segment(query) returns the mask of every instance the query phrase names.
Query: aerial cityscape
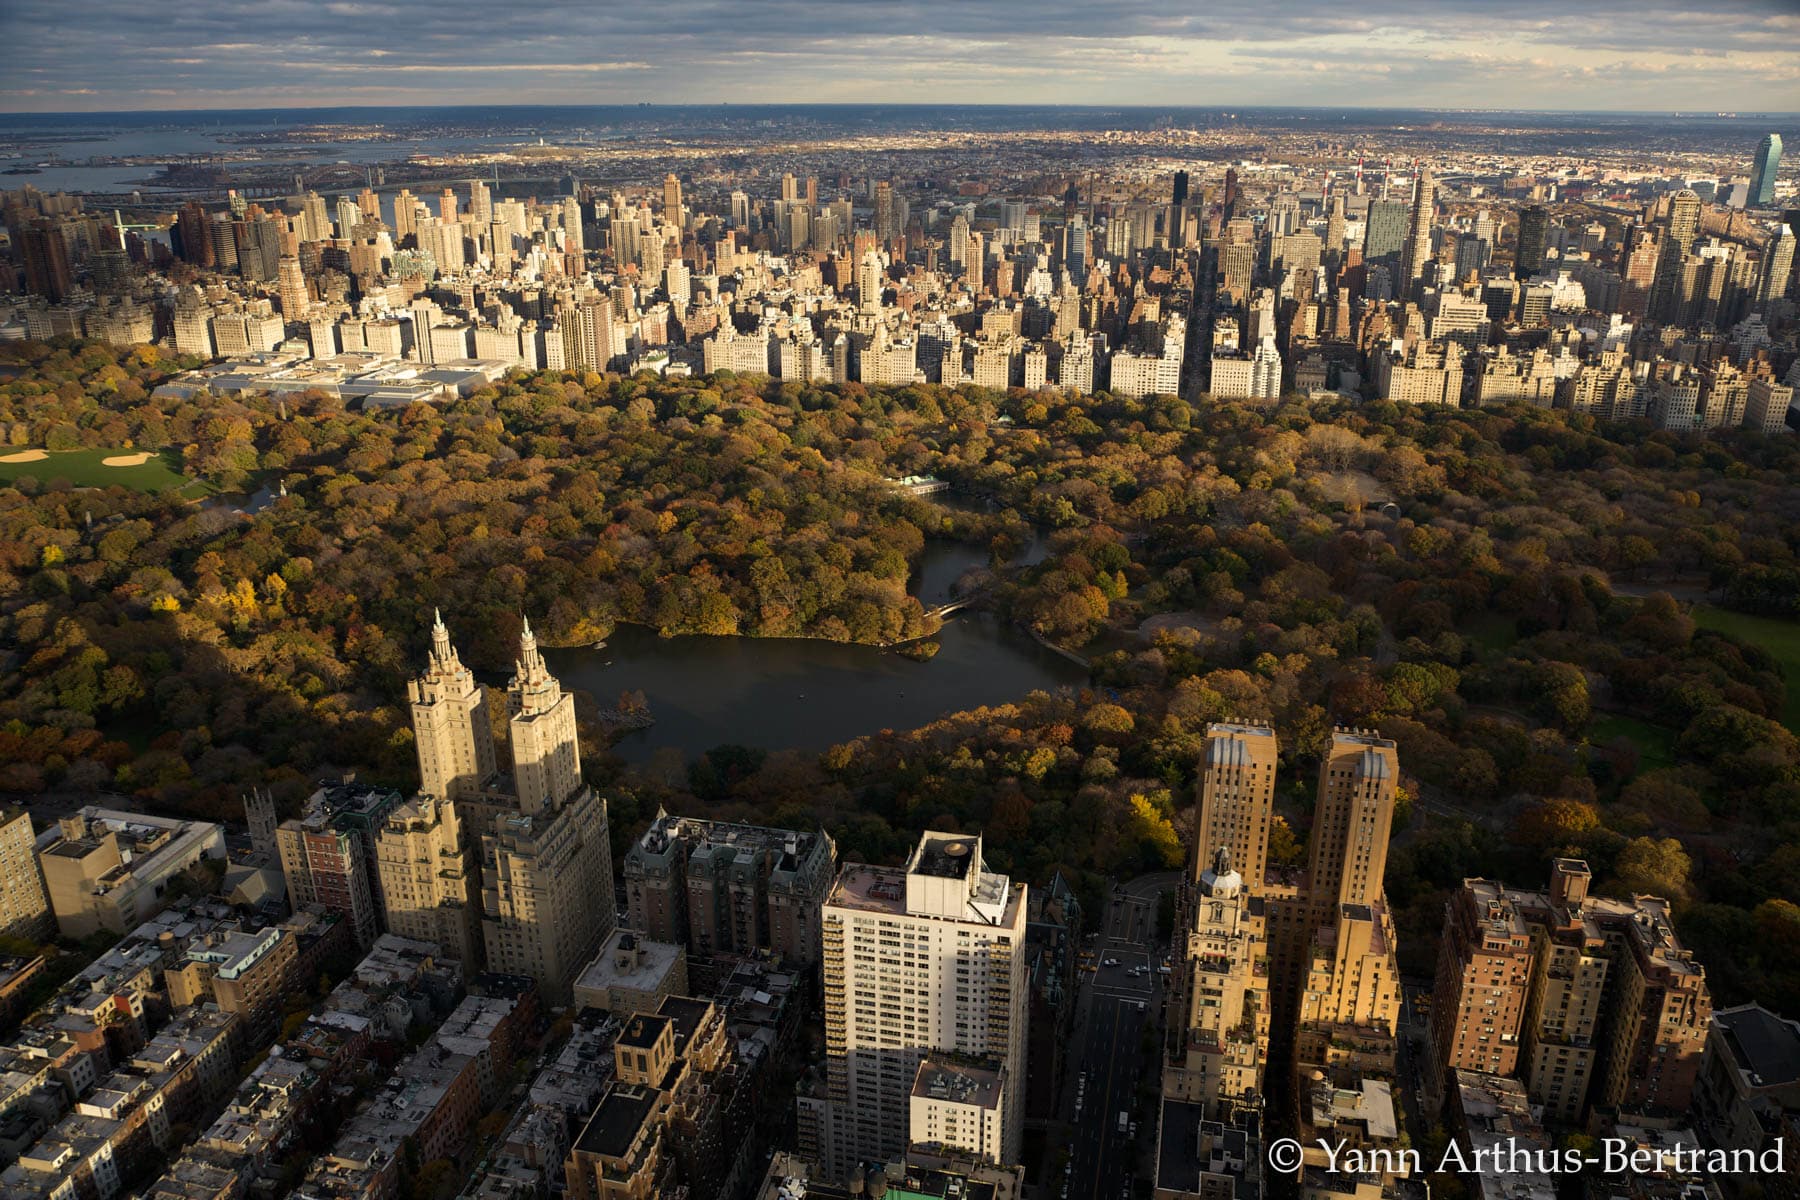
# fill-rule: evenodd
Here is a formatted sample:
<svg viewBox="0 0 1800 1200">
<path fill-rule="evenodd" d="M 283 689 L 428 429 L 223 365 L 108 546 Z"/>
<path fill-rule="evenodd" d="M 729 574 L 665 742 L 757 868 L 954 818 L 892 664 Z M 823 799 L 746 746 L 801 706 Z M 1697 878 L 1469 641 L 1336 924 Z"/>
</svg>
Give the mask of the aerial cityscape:
<svg viewBox="0 0 1800 1200">
<path fill-rule="evenodd" d="M 1560 6 L 1282 1 L 1182 14 L 1133 3 L 601 8 L 336 3 L 240 11 L 18 0 L 0 22 L 0 586 L 0 1200 L 1800 1200 L 1800 58 L 1800 14 L 1777 0 Z"/>
</svg>

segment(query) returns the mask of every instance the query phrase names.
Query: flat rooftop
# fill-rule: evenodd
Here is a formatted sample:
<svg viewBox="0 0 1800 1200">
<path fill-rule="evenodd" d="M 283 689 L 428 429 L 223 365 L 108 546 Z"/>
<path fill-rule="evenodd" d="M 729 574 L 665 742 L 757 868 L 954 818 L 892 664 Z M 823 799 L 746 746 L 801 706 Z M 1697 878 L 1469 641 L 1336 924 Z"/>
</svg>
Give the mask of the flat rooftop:
<svg viewBox="0 0 1800 1200">
<path fill-rule="evenodd" d="M 998 1109 L 1002 1090 L 1002 1073 L 994 1069 L 929 1056 L 921 1060 L 911 1092 L 913 1097 L 992 1109 Z"/>
<path fill-rule="evenodd" d="M 633 930 L 615 929 L 594 959 L 583 969 L 574 986 L 579 990 L 600 991 L 613 987 L 652 991 L 671 973 L 685 952 L 681 946 L 652 940 Z"/>
<path fill-rule="evenodd" d="M 1155 1188 L 1199 1195 L 1203 1176 L 1216 1176 L 1230 1179 L 1234 1196 L 1243 1200 L 1259 1200 L 1262 1192 L 1261 1175 L 1262 1144 L 1254 1125 L 1228 1125 L 1205 1119 L 1202 1105 L 1164 1099 L 1161 1111 L 1161 1133 L 1158 1146 Z"/>
<path fill-rule="evenodd" d="M 1240 737 L 1264 738 L 1273 741 L 1276 734 L 1271 726 L 1245 722 L 1221 721 L 1209 723 L 1206 728 L 1207 735 L 1219 734 Z"/>
<path fill-rule="evenodd" d="M 650 826 L 640 838 L 638 844 L 651 853 L 661 853 L 671 840 L 681 840 L 701 845 L 729 846 L 759 851 L 783 851 L 792 843 L 800 856 L 804 857 L 818 841 L 816 832 L 708 820 L 685 816 L 665 815 Z"/>
<path fill-rule="evenodd" d="M 906 911 L 906 873 L 904 869 L 872 866 L 864 864 L 848 864 L 841 871 L 826 900 L 827 905 L 903 915 Z"/>
<path fill-rule="evenodd" d="M 678 1052 L 685 1052 L 687 1045 L 714 1007 L 710 1001 L 688 996 L 671 995 L 663 998 L 658 1008 L 658 1014 L 674 1022 L 675 1026 Z"/>
<path fill-rule="evenodd" d="M 649 1088 L 617 1087 L 605 1097 L 589 1119 L 575 1143 L 576 1149 L 598 1156 L 617 1159 L 627 1158 L 638 1132 L 649 1118 L 656 1102 L 656 1093 Z"/>
<path fill-rule="evenodd" d="M 1387 739 L 1372 731 L 1345 729 L 1341 728 L 1333 731 L 1332 740 L 1334 746 L 1359 746 L 1375 748 L 1395 748 L 1396 744 L 1392 739 Z"/>
<path fill-rule="evenodd" d="M 1786 1020 L 1759 1005 L 1751 1004 L 1715 1012 L 1713 1020 L 1738 1066 L 1754 1077 L 1753 1087 L 1774 1087 L 1789 1085 L 1800 1080 L 1800 1022 Z"/>
<path fill-rule="evenodd" d="M 638 1013 L 627 1020 L 617 1037 L 617 1045 L 633 1049 L 650 1049 L 659 1041 L 663 1033 L 672 1023 L 671 1019 L 655 1014 Z"/>
<path fill-rule="evenodd" d="M 908 1171 L 901 1181 L 890 1184 L 886 1200 L 992 1200 L 1000 1193 L 996 1184 L 953 1171 L 931 1170 Z"/>
<path fill-rule="evenodd" d="M 308 825 L 320 820 L 336 821 L 357 818 L 369 820 L 382 815 L 400 802 L 400 794 L 390 789 L 364 784 L 349 783 L 331 785 L 318 789 L 309 799 L 300 823 Z"/>
</svg>

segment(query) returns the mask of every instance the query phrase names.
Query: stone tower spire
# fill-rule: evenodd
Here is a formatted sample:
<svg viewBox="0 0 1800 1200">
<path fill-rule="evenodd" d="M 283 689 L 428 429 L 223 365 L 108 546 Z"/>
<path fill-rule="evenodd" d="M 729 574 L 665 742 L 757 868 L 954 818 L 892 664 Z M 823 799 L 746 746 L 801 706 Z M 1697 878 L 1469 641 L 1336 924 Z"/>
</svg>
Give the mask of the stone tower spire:
<svg viewBox="0 0 1800 1200">
<path fill-rule="evenodd" d="M 534 686 L 540 687 L 546 682 L 554 685 L 555 681 L 550 677 L 527 618 L 522 618 L 519 655 L 516 665 L 515 685 Z"/>
<path fill-rule="evenodd" d="M 460 799 L 478 794 L 485 781 L 495 773 L 495 751 L 483 688 L 457 654 L 440 613 L 434 612 L 431 649 L 424 674 L 408 684 L 423 793 L 445 799 Z"/>
<path fill-rule="evenodd" d="M 430 657 L 432 669 L 439 672 L 453 672 L 461 669 L 461 664 L 456 651 L 451 642 L 448 630 L 441 616 L 441 610 L 434 607 L 434 623 L 432 633 L 432 646 Z"/>
<path fill-rule="evenodd" d="M 508 689 L 509 726 L 514 762 L 514 781 L 522 812 L 530 816 L 545 808 L 559 808 L 580 786 L 579 750 L 572 697 L 564 694 L 557 679 L 548 670 L 527 619 L 522 624 L 519 655 Z"/>
</svg>

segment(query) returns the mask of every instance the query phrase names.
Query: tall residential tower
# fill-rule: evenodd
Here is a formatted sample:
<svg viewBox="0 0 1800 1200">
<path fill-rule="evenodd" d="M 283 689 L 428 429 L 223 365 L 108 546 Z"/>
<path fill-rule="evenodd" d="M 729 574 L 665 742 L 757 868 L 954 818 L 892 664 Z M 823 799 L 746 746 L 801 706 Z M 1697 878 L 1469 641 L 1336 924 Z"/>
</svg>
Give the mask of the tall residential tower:
<svg viewBox="0 0 1800 1200">
<path fill-rule="evenodd" d="M 515 808 L 498 813 L 480 835 L 480 856 L 483 941 L 490 970 L 533 977 L 551 1004 L 567 1003 L 574 979 L 614 926 L 616 911 L 606 805 L 581 779 L 573 699 L 549 673 L 527 622 L 521 630 L 519 659 L 507 691 Z"/>
<path fill-rule="evenodd" d="M 846 863 L 826 900 L 822 914 L 827 1075 L 824 1095 L 801 1097 L 802 1148 L 839 1178 L 863 1161 L 893 1161 L 926 1133 L 912 1128 L 914 1086 L 926 1057 L 944 1053 L 985 1072 L 998 1125 L 1000 1158 L 1007 1163 L 1019 1162 L 1024 1114 L 1024 1052 L 1028 1015 L 1025 949 L 1027 888 L 985 868 L 980 836 L 926 832 L 903 869 Z"/>
</svg>

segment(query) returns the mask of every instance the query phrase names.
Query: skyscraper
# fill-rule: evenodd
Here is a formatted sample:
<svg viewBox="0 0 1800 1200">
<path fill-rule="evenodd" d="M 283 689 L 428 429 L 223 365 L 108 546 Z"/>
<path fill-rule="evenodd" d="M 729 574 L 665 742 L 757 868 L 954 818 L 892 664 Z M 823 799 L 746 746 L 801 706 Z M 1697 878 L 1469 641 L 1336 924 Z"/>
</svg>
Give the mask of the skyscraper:
<svg viewBox="0 0 1800 1200">
<path fill-rule="evenodd" d="M 1668 324 L 1678 321 L 1682 304 L 1680 284 L 1684 261 L 1698 236 L 1702 206 L 1699 196 L 1691 189 L 1682 189 L 1672 196 L 1664 232 L 1651 296 L 1650 317 Z"/>
<path fill-rule="evenodd" d="M 420 793 L 452 801 L 477 795 L 496 770 L 495 750 L 484 688 L 459 658 L 439 613 L 434 614 L 432 645 L 425 674 L 407 684 L 421 778 Z"/>
<path fill-rule="evenodd" d="M 179 254 L 185 261 L 204 268 L 212 266 L 215 260 L 211 232 L 211 223 L 203 206 L 197 201 L 189 201 L 182 208 L 177 216 L 176 231 L 179 236 Z"/>
<path fill-rule="evenodd" d="M 54 934 L 55 925 L 37 855 L 32 821 L 26 809 L 14 807 L 0 814 L 0 935 L 19 938 L 40 939 Z"/>
<path fill-rule="evenodd" d="M 563 197 L 560 205 L 561 213 L 560 221 L 564 236 L 564 247 L 566 251 L 578 254 L 585 250 L 585 239 L 580 199 L 573 196 Z"/>
<path fill-rule="evenodd" d="M 1768 305 L 1786 295 L 1793 268 L 1797 240 L 1793 230 L 1785 224 L 1776 229 L 1776 235 L 1765 245 L 1756 297 L 1758 311 L 1765 310 Z"/>
<path fill-rule="evenodd" d="M 1371 905 L 1380 899 L 1398 778 L 1397 757 L 1394 742 L 1358 731 L 1340 730 L 1334 732 L 1330 749 L 1321 765 L 1311 844 L 1309 879 L 1314 900 L 1326 913 L 1341 905 Z"/>
<path fill-rule="evenodd" d="M 1407 205 L 1395 200 L 1375 199 L 1369 203 L 1364 232 L 1363 256 L 1366 262 L 1398 254 L 1406 238 Z"/>
<path fill-rule="evenodd" d="M 222 272 L 233 272 L 238 269 L 238 228 L 230 216 L 230 212 L 213 212 L 212 217 L 212 229 L 207 231 L 212 233 L 212 264 Z"/>
<path fill-rule="evenodd" d="M 52 301 L 60 301 L 66 297 L 72 285 L 72 276 L 67 242 L 61 229 L 52 221 L 39 219 L 31 222 L 22 232 L 21 249 L 24 262 L 27 289 Z"/>
<path fill-rule="evenodd" d="M 676 258 L 667 263 L 664 270 L 664 289 L 669 298 L 670 304 L 678 314 L 685 311 L 692 297 L 692 291 L 690 271 L 684 259 Z"/>
<path fill-rule="evenodd" d="M 1436 187 L 1429 170 L 1421 169 L 1415 182 L 1406 240 L 1403 245 L 1400 277 L 1401 289 L 1407 292 L 1422 277 L 1426 264 L 1432 257 L 1431 227 L 1435 209 Z"/>
<path fill-rule="evenodd" d="M 824 902 L 822 935 L 827 1078 L 825 1095 L 801 1097 L 802 1148 L 840 1178 L 861 1161 L 894 1161 L 913 1139 L 911 1098 L 920 1065 L 933 1051 L 963 1056 L 996 1086 L 1002 1161 L 1018 1162 L 1022 1142 L 1027 1005 L 1025 947 L 1027 888 L 985 868 L 980 836 L 925 832 L 904 869 L 846 863 Z"/>
<path fill-rule="evenodd" d="M 684 226 L 682 188 L 679 179 L 672 171 L 665 175 L 663 183 L 663 216 L 665 222 L 679 229 Z"/>
<path fill-rule="evenodd" d="M 551 1004 L 567 1003 L 574 978 L 614 926 L 616 910 L 606 805 L 581 779 L 573 699 L 549 673 L 527 622 L 521 632 L 519 657 L 508 690 L 509 731 L 513 763 L 513 807 L 497 812 L 480 835 L 480 862 L 483 941 L 490 970 L 533 977 Z"/>
<path fill-rule="evenodd" d="M 1270 1031 L 1265 906 L 1260 896 L 1261 877 L 1253 884 L 1238 868 L 1229 846 L 1219 845 L 1197 877 L 1177 888 L 1176 927 L 1167 1004 L 1167 1049 L 1162 1078 L 1163 1097 L 1203 1105 L 1210 1117 L 1219 1117 L 1228 1106 L 1255 1106 L 1266 1090 L 1264 1075 Z M 1209 734 L 1209 751 L 1217 744 Z"/>
<path fill-rule="evenodd" d="M 878 253 L 871 251 L 864 255 L 857 269 L 858 304 L 861 311 L 868 314 L 879 314 L 882 305 L 884 286 L 884 268 Z"/>
<path fill-rule="evenodd" d="M 1776 133 L 1770 133 L 1764 137 L 1756 153 L 1748 193 L 1748 204 L 1753 207 L 1770 206 L 1774 200 L 1774 188 L 1783 148 L 1781 137 Z"/>
<path fill-rule="evenodd" d="M 515 791 L 521 812 L 529 816 L 560 805 L 581 786 L 573 696 L 562 692 L 559 681 L 549 673 L 527 619 L 522 626 L 519 658 L 507 693 Z"/>
<path fill-rule="evenodd" d="M 396 242 L 400 242 L 416 233 L 420 202 L 408 189 L 402 188 L 397 194 L 394 201 L 394 233 Z"/>
<path fill-rule="evenodd" d="M 1065 231 L 1064 266 L 1072 283 L 1079 288 L 1085 282 L 1088 260 L 1088 230 L 1085 218 L 1078 213 L 1070 219 Z"/>
<path fill-rule="evenodd" d="M 349 196 L 339 196 L 335 206 L 335 218 L 339 236 L 345 239 L 353 238 L 356 228 L 365 222 L 365 215 L 361 207 Z M 325 240 L 331 236 L 331 224 L 323 215 L 324 200 L 319 198 L 320 213 L 317 224 L 318 236 L 312 237 L 302 234 L 302 240 Z M 313 219 L 302 214 L 304 224 L 313 224 Z"/>
<path fill-rule="evenodd" d="M 1520 210 L 1514 277 L 1518 279 L 1527 279 L 1542 272 L 1544 264 L 1548 232 L 1548 211 L 1542 205 L 1529 205 Z"/>
<path fill-rule="evenodd" d="M 298 258 L 293 256 L 283 256 L 278 259 L 277 279 L 282 315 L 285 321 L 296 321 L 304 319 L 309 307 L 309 300 L 306 281 Z"/>
<path fill-rule="evenodd" d="M 1253 886 L 1260 885 L 1266 870 L 1270 822 L 1273 816 L 1274 788 L 1278 746 L 1275 732 L 1267 726 L 1221 722 L 1207 726 L 1205 760 L 1200 778 L 1195 839 L 1190 854 L 1190 880 L 1198 881 L 1202 873 L 1213 865 L 1216 851 L 1229 850 L 1231 867 Z"/>
<path fill-rule="evenodd" d="M 1172 196 L 1172 204 L 1178 207 L 1186 203 L 1189 193 L 1190 174 L 1185 170 L 1179 170 L 1174 173 Z"/>
<path fill-rule="evenodd" d="M 299 204 L 300 238 L 304 241 L 322 241 L 333 236 L 325 198 L 315 191 L 309 191 L 298 198 Z M 342 229 L 342 236 L 349 237 L 351 231 L 349 226 Z"/>
<path fill-rule="evenodd" d="M 435 620 L 427 671 L 409 686 L 423 790 L 413 800 L 382 814 L 376 854 L 387 922 L 392 931 L 437 942 L 469 962 L 483 956 L 492 971 L 531 976 L 551 1003 L 566 1003 L 574 977 L 611 930 L 616 912 L 605 802 L 581 781 L 573 701 L 547 669 L 528 623 L 522 627 L 519 658 L 507 694 L 513 773 L 496 774 L 492 734 L 482 687 L 459 659 L 441 619 Z"/>
</svg>

